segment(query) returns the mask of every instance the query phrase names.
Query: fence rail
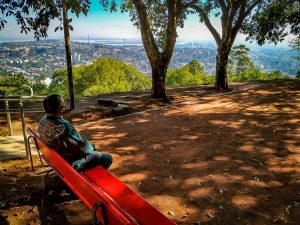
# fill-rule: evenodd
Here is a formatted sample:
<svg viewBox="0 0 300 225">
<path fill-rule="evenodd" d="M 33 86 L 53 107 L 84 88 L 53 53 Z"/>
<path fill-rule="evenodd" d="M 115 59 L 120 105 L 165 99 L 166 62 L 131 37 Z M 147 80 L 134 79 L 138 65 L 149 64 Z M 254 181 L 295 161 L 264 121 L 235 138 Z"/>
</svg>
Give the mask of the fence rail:
<svg viewBox="0 0 300 225">
<path fill-rule="evenodd" d="M 20 113 L 20 109 L 12 109 L 4 110 L 0 109 L 0 114 L 13 113 L 18 114 L 16 113 Z M 44 112 L 44 109 L 42 108 L 34 108 L 30 109 L 23 109 L 24 112 L 32 113 L 37 112 Z"/>
<path fill-rule="evenodd" d="M 44 99 L 46 97 L 44 96 L 3 96 L 5 97 L 0 97 L 0 101 L 15 101 L 30 100 L 40 101 Z"/>
<path fill-rule="evenodd" d="M 30 96 L 15 95 L 11 96 L 6 96 L 5 91 L 3 96 L 0 96 L 0 102 L 4 102 L 5 106 L 5 108 L 4 109 L 0 109 L 0 114 L 6 114 L 7 116 L 7 123 L 9 131 L 9 133 L 12 137 L 13 133 L 13 132 L 10 114 L 15 112 L 15 114 L 20 113 L 21 120 L 22 124 L 22 128 L 23 134 L 26 153 L 26 157 L 29 158 L 29 151 L 27 139 L 26 124 L 25 117 L 25 113 L 30 113 L 43 112 L 45 111 L 41 108 L 24 108 L 23 101 L 27 101 L 30 100 L 38 102 L 43 100 L 46 96 L 33 96 L 33 91 L 31 87 L 27 85 L 0 85 L 0 87 L 13 87 L 28 88 L 30 92 Z M 9 106 L 9 102 L 19 102 L 19 108 L 15 109 L 10 109 Z"/>
<path fill-rule="evenodd" d="M 33 90 L 30 86 L 26 85 L 20 85 L 6 84 L 0 84 L 0 87 L 17 87 L 25 89 L 29 89 L 30 93 L 30 96 L 33 96 Z"/>
</svg>

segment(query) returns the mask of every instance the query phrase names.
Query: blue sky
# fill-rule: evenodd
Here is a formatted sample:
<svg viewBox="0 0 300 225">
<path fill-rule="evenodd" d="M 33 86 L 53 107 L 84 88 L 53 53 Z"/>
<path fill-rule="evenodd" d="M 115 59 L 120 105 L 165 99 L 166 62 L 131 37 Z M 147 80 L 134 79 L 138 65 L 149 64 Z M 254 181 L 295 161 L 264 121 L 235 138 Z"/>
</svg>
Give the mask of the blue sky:
<svg viewBox="0 0 300 225">
<path fill-rule="evenodd" d="M 122 14 L 119 12 L 115 13 L 105 12 L 99 3 L 99 0 L 92 0 L 91 8 L 88 16 L 81 15 L 79 18 L 72 16 L 73 20 L 72 25 L 74 30 L 71 34 L 71 39 L 87 38 L 89 34 L 91 38 L 113 38 L 140 39 L 140 31 L 132 25 L 132 23 L 128 14 Z M 178 28 L 178 38 L 182 40 L 213 40 L 212 36 L 205 26 L 206 25 L 200 23 L 197 15 L 190 15 L 186 21 L 183 29 Z M 32 32 L 27 35 L 20 33 L 20 30 L 14 18 L 8 18 L 8 22 L 6 25 L 5 29 L 0 31 L 0 38 L 34 39 Z M 61 31 L 54 32 L 55 27 L 60 23 L 56 20 L 51 22 L 48 33 L 49 38 L 63 38 L 63 32 Z M 220 28 L 220 24 L 216 21 L 214 21 L 214 25 L 218 30 Z M 240 35 L 237 39 L 244 39 Z"/>
<path fill-rule="evenodd" d="M 74 30 L 71 34 L 71 40 L 82 39 L 87 39 L 88 36 L 92 39 L 117 38 L 124 39 L 140 39 L 140 32 L 137 28 L 133 26 L 128 14 L 122 14 L 119 12 L 115 13 L 105 12 L 99 3 L 99 0 L 92 0 L 91 8 L 88 16 L 81 15 L 77 18 L 71 15 L 73 19 L 72 25 Z M 183 29 L 179 28 L 177 29 L 178 35 L 178 41 L 183 40 L 205 40 L 214 41 L 212 36 L 204 24 L 200 23 L 197 15 L 190 15 L 185 22 L 185 25 Z M 3 30 L 0 31 L 0 38 L 11 38 L 33 40 L 33 32 L 26 35 L 20 33 L 20 29 L 14 19 L 15 18 L 8 18 L 8 22 Z M 48 31 L 49 38 L 63 38 L 63 31 L 54 32 L 55 27 L 59 24 L 58 20 L 52 21 Z M 219 18 L 214 18 L 212 23 L 216 29 L 220 32 L 221 28 Z M 241 41 L 245 40 L 245 36 L 239 33 L 235 41 Z"/>
</svg>

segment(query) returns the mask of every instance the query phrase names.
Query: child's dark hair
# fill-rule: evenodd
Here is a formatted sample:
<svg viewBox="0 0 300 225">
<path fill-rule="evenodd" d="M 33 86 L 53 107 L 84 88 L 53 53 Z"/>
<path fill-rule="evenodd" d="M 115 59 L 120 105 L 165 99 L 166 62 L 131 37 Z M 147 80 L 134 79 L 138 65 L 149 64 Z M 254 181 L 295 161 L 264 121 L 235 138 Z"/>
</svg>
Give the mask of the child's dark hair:
<svg viewBox="0 0 300 225">
<path fill-rule="evenodd" d="M 61 96 L 57 94 L 52 94 L 48 96 L 43 100 L 43 106 L 47 114 L 57 114 L 59 112 L 61 104 L 62 104 L 63 100 Z"/>
</svg>

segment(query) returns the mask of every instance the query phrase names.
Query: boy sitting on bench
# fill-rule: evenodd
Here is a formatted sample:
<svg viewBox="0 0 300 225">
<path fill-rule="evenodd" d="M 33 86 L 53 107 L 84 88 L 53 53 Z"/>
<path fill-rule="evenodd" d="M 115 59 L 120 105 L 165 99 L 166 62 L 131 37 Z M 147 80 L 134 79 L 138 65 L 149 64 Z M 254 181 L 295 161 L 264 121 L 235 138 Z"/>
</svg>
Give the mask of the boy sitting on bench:
<svg viewBox="0 0 300 225">
<path fill-rule="evenodd" d="M 75 129 L 70 122 L 62 118 L 65 111 L 65 103 L 63 99 L 59 94 L 53 94 L 46 97 L 43 102 L 43 106 L 45 110 L 46 114 L 40 121 L 39 124 L 38 132 L 43 142 L 57 151 L 67 162 L 71 164 L 73 168 L 80 172 L 87 170 L 96 166 L 100 165 L 106 169 L 108 169 L 112 163 L 112 156 L 108 154 L 97 152 L 94 145 L 90 144 L 87 140 L 83 139 L 80 135 Z"/>
</svg>

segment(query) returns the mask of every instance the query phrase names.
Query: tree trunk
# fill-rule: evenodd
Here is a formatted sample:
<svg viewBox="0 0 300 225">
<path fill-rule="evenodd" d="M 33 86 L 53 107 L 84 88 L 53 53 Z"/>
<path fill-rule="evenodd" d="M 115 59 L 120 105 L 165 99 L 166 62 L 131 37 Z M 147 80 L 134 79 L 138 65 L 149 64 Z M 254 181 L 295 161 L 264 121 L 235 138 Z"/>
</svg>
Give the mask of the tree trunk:
<svg viewBox="0 0 300 225">
<path fill-rule="evenodd" d="M 216 72 L 215 89 L 218 90 L 228 90 L 227 73 L 227 65 L 228 61 L 229 51 L 228 51 L 221 49 L 219 50 L 218 48 L 218 54 L 216 57 Z"/>
<path fill-rule="evenodd" d="M 167 99 L 167 96 L 165 86 L 165 81 L 167 70 L 167 64 L 164 64 L 160 61 L 156 61 L 155 63 L 151 63 L 152 71 L 152 85 L 151 98 L 156 98 L 156 99 L 160 98 L 164 98 Z"/>
<path fill-rule="evenodd" d="M 64 0 L 62 0 L 63 16 L 64 35 L 65 42 L 66 60 L 67 67 L 68 85 L 69 89 L 70 107 L 71 109 L 75 109 L 75 103 L 73 85 L 72 66 L 71 56 L 71 52 L 69 28 L 69 22 L 66 5 L 66 1 Z"/>
</svg>

